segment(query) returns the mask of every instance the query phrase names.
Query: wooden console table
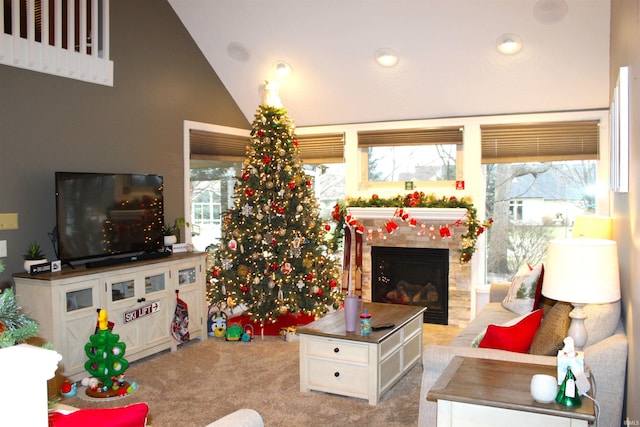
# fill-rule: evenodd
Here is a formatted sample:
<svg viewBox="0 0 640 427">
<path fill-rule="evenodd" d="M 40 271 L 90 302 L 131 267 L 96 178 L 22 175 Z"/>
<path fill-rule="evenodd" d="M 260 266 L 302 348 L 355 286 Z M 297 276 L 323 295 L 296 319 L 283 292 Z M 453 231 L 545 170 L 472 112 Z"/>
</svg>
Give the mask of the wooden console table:
<svg viewBox="0 0 640 427">
<path fill-rule="evenodd" d="M 303 392 L 314 390 L 354 397 L 368 400 L 370 405 L 376 405 L 382 395 L 394 385 L 408 370 L 421 360 L 422 350 L 422 328 L 424 307 L 376 303 L 365 303 L 363 307 L 371 313 L 373 325 L 387 323 L 395 325 L 390 329 L 373 330 L 369 336 L 361 336 L 359 332 L 346 332 L 345 327 L 344 310 L 339 310 L 296 330 L 300 337 L 300 388 Z"/>
<path fill-rule="evenodd" d="M 485 426 L 490 427 L 524 426 L 534 427 L 543 426 L 585 427 L 595 422 L 594 404 L 590 399 L 583 397 L 581 407 L 571 408 L 555 403 L 546 404 L 537 402 L 530 395 L 530 382 L 533 374 L 547 374 L 553 376 L 557 375 L 555 366 L 511 362 L 489 359 L 472 358 L 455 356 L 428 393 L 428 400 L 437 401 L 437 427 Z"/>
</svg>

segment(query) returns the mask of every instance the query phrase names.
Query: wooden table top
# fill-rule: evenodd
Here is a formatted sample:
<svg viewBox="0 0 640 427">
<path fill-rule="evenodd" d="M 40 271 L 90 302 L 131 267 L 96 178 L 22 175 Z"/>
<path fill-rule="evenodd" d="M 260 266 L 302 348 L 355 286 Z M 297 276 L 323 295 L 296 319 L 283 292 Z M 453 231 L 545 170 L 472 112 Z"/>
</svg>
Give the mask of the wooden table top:
<svg viewBox="0 0 640 427">
<path fill-rule="evenodd" d="M 448 366 L 429 391 L 427 399 L 434 401 L 438 399 L 457 402 L 551 415 L 583 420 L 592 423 L 596 422 L 593 402 L 587 398 L 583 397 L 581 406 L 577 408 L 570 408 L 554 402 L 548 404 L 536 402 L 530 394 L 530 384 L 533 374 L 547 374 L 555 377 L 557 374 L 556 365 L 542 365 L 455 356 Z"/>
<path fill-rule="evenodd" d="M 372 330 L 371 334 L 367 336 L 361 336 L 359 330 L 359 323 L 355 332 L 346 332 L 344 309 L 338 310 L 323 317 L 307 325 L 298 327 L 296 331 L 298 334 L 302 334 L 373 343 L 379 343 L 417 316 L 421 316 L 427 307 L 394 304 L 378 303 L 364 303 L 364 309 L 367 309 L 371 316 L 373 326 L 380 324 L 390 323 L 396 325 L 392 328 L 377 330 Z"/>
</svg>

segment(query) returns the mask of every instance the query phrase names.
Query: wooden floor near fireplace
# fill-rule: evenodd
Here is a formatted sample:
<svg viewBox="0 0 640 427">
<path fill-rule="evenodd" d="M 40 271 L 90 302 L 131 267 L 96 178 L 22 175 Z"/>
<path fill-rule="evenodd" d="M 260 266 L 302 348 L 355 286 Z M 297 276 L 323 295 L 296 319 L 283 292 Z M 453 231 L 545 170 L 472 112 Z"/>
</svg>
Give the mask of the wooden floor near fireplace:
<svg viewBox="0 0 640 427">
<path fill-rule="evenodd" d="M 463 330 L 463 328 L 450 325 L 443 325 L 424 323 L 423 326 L 423 344 L 427 344 L 448 345 L 455 336 Z"/>
</svg>

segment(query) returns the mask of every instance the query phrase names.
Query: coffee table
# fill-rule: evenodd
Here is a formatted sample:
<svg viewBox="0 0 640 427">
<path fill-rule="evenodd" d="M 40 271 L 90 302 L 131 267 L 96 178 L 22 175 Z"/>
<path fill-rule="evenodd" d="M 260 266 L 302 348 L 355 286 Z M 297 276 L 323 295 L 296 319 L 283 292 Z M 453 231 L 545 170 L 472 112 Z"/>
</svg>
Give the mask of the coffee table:
<svg viewBox="0 0 640 427">
<path fill-rule="evenodd" d="M 513 426 L 536 427 L 541 426 L 586 427 L 596 421 L 593 402 L 583 396 L 581 407 L 571 408 L 555 403 L 539 403 L 532 398 L 530 392 L 530 382 L 533 374 L 546 374 L 554 376 L 558 373 L 555 366 L 455 356 L 428 393 L 427 399 L 437 401 L 437 427 L 448 426 L 501 427 Z"/>
<path fill-rule="evenodd" d="M 358 398 L 367 399 L 370 405 L 377 405 L 381 396 L 393 386 L 408 370 L 421 361 L 422 349 L 422 328 L 424 307 L 378 303 L 365 303 L 363 307 L 371 313 L 373 325 L 388 323 L 395 325 L 389 329 L 373 330 L 369 336 L 361 336 L 358 328 L 357 332 L 346 332 L 344 310 L 338 310 L 296 330 L 300 338 L 300 388 L 304 393 L 313 390 Z"/>
</svg>

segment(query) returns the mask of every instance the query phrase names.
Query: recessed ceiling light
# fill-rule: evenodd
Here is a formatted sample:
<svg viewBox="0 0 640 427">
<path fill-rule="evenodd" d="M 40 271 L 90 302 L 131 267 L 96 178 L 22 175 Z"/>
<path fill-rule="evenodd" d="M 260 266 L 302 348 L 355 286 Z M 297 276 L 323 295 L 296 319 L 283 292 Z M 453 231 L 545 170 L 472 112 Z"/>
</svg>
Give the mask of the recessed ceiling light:
<svg viewBox="0 0 640 427">
<path fill-rule="evenodd" d="M 273 68 L 277 76 L 281 77 L 285 77 L 289 76 L 292 72 L 292 67 L 287 63 L 283 61 L 278 61 L 273 64 Z"/>
<path fill-rule="evenodd" d="M 504 34 L 498 38 L 497 43 L 497 48 L 500 53 L 507 55 L 513 55 L 518 53 L 522 48 L 522 43 L 521 39 L 517 36 L 513 34 Z"/>
<path fill-rule="evenodd" d="M 381 48 L 376 51 L 375 58 L 377 63 L 382 66 L 387 67 L 392 67 L 397 64 L 399 59 L 397 55 L 394 50 L 386 48 Z"/>
</svg>

